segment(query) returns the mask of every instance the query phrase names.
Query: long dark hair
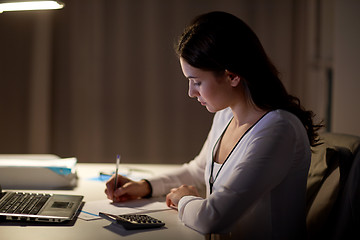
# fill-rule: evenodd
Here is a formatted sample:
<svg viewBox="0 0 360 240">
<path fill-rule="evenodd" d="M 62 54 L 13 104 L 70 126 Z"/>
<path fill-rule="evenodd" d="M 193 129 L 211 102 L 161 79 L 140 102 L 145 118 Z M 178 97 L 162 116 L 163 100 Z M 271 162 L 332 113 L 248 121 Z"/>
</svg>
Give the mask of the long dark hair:
<svg viewBox="0 0 360 240">
<path fill-rule="evenodd" d="M 248 25 L 238 18 L 228 13 L 222 12 L 211 12 L 196 17 L 186 29 L 180 38 L 176 47 L 177 54 L 193 67 L 218 73 L 222 73 L 227 70 L 242 77 L 249 92 L 252 102 L 258 107 L 264 110 L 284 109 L 296 115 L 301 121 L 306 129 L 311 146 L 318 146 L 318 136 L 317 131 L 323 126 L 320 124 L 314 126 L 313 121 L 314 115 L 312 111 L 306 111 L 301 105 L 299 99 L 287 93 L 285 88 L 278 76 L 279 73 L 266 54 L 258 38 Z"/>
</svg>

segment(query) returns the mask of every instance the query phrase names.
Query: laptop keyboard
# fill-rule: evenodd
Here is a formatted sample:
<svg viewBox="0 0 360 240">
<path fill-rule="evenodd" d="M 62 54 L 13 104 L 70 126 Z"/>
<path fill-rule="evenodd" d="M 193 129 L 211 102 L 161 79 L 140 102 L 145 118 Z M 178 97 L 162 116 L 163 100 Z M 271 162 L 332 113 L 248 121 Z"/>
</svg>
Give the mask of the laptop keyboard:
<svg viewBox="0 0 360 240">
<path fill-rule="evenodd" d="M 15 192 L 11 192 L 7 199 L 3 199 L 6 201 L 0 203 L 0 213 L 4 213 L 25 214 L 33 215 L 37 214 L 51 196 L 50 194 L 43 194 L 29 193 Z"/>
</svg>

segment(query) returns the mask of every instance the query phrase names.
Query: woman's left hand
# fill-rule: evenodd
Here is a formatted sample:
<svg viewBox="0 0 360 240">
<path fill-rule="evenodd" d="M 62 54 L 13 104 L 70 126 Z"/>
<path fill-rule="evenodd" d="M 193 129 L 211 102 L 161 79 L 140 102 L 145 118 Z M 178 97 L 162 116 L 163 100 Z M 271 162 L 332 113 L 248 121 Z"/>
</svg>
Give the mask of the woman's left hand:
<svg viewBox="0 0 360 240">
<path fill-rule="evenodd" d="M 183 196 L 200 196 L 195 186 L 181 185 L 179 188 L 175 188 L 171 189 L 170 193 L 166 195 L 166 203 L 168 207 L 170 207 L 177 208 L 180 200 Z"/>
</svg>

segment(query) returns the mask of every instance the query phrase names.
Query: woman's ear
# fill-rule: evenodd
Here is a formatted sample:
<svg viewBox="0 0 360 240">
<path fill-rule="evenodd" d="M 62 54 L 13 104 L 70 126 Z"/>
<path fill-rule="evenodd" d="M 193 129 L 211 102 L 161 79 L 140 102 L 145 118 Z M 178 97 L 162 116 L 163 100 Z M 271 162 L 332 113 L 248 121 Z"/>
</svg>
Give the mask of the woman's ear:
<svg viewBox="0 0 360 240">
<path fill-rule="evenodd" d="M 226 74 L 231 86 L 234 87 L 238 86 L 241 80 L 241 77 L 238 75 L 231 72 L 227 70 L 225 70 L 225 74 Z"/>
</svg>

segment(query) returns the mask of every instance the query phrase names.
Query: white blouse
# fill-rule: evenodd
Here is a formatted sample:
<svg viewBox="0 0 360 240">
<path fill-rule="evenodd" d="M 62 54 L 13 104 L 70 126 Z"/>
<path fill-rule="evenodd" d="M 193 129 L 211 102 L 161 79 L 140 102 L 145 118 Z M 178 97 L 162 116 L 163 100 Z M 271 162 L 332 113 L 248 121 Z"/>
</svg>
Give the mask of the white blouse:
<svg viewBox="0 0 360 240">
<path fill-rule="evenodd" d="M 306 184 L 311 155 L 310 147 L 305 128 L 296 116 L 284 110 L 277 110 L 269 112 L 261 119 L 245 134 L 229 156 L 226 162 L 213 170 L 213 176 L 217 175 L 213 185 L 212 194 L 210 194 L 209 178 L 212 166 L 212 155 L 216 143 L 223 133 L 233 116 L 231 110 L 228 108 L 215 114 L 213 124 L 206 141 L 199 155 L 176 172 L 150 179 L 153 189 L 153 196 L 165 195 L 174 187 L 178 187 L 182 184 L 194 185 L 198 187 L 205 183 L 207 191 L 206 198 L 187 196 L 182 197 L 178 204 L 179 217 L 184 224 L 202 233 L 213 233 L 232 232 L 232 236 L 241 237 L 241 239 L 295 239 L 302 238 L 305 231 L 305 202 Z"/>
</svg>

